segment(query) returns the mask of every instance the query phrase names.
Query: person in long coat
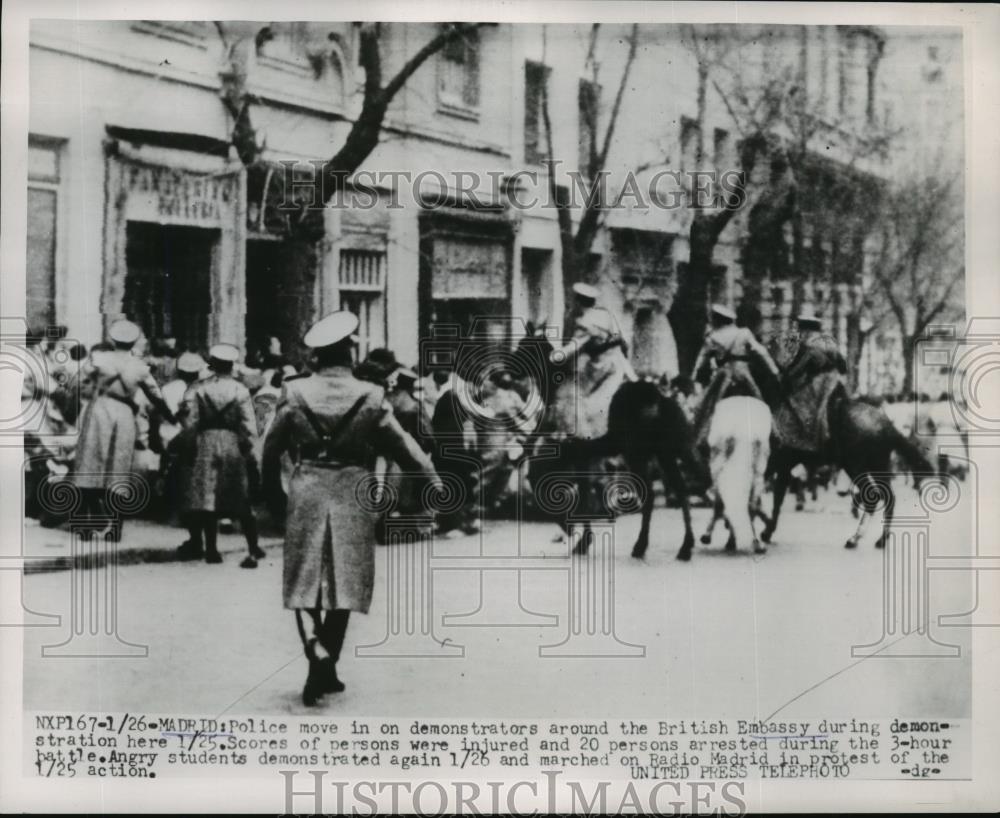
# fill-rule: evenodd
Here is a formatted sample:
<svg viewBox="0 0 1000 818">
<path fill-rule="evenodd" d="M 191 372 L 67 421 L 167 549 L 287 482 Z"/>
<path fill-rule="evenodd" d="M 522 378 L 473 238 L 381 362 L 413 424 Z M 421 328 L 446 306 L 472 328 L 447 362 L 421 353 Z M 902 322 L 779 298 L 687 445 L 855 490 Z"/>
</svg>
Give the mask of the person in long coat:
<svg viewBox="0 0 1000 818">
<path fill-rule="evenodd" d="M 389 385 L 386 397 L 400 426 L 429 454 L 432 448 L 431 432 L 431 420 L 426 414 L 424 406 L 412 393 L 418 377 L 414 371 L 401 366 L 389 377 Z M 420 495 L 422 487 L 420 477 L 404 473 L 397 463 L 389 463 L 386 472 L 386 482 L 398 492 L 398 513 L 419 516 L 424 510 Z"/>
<path fill-rule="evenodd" d="M 379 454 L 407 469 L 422 471 L 438 483 L 429 459 L 412 438 L 403 431 L 386 400 L 384 387 L 357 379 L 350 370 L 358 318 L 348 311 L 337 311 L 320 320 L 307 333 L 302 343 L 315 351 L 315 367 L 311 376 L 288 381 L 264 446 L 264 483 L 267 496 L 280 497 L 280 455 L 289 451 L 296 463 L 289 483 L 284 551 L 283 597 L 285 607 L 294 611 L 310 669 L 303 692 L 303 704 L 314 707 L 324 694 L 344 690 L 336 670 L 351 611 L 368 613 L 374 585 L 375 524 L 379 510 L 366 486 L 370 480 L 375 495 L 379 494 L 371 471 Z M 307 611 L 313 623 L 313 637 L 307 637 L 301 611 Z"/>
<path fill-rule="evenodd" d="M 574 377 L 565 379 L 556 389 L 553 408 L 555 432 L 564 436 L 586 439 L 599 438 L 607 432 L 610 403 L 616 391 L 626 380 L 635 381 L 636 376 L 625 354 L 625 343 L 616 320 L 608 310 L 597 305 L 599 291 L 590 285 L 578 284 L 574 286 L 578 313 L 572 337 L 564 346 L 552 351 L 550 358 L 554 363 L 574 361 Z"/>
<path fill-rule="evenodd" d="M 438 398 L 430 421 L 432 432 L 432 461 L 438 473 L 449 477 L 459 499 L 448 511 L 438 515 L 436 534 L 443 535 L 455 530 L 474 535 L 480 530 L 482 509 L 480 503 L 482 462 L 477 449 L 478 444 L 474 420 L 479 410 L 472 405 L 469 384 L 455 371 L 435 373 L 436 379 L 444 379 L 439 385 Z"/>
<path fill-rule="evenodd" d="M 71 482 L 81 490 L 85 513 L 105 516 L 109 513 L 104 504 L 105 493 L 131 475 L 138 430 L 136 416 L 138 412 L 137 396 L 140 390 L 165 419 L 172 420 L 174 416 L 165 403 L 147 364 L 132 354 L 132 349 L 141 334 L 139 327 L 130 321 L 122 320 L 114 323 L 108 330 L 113 346 L 111 350 L 92 353 L 88 376 L 90 399 L 81 416 L 80 429 Z M 121 537 L 121 525 L 117 522 L 112 524 L 110 534 L 113 540 Z"/>
<path fill-rule="evenodd" d="M 722 305 L 712 305 L 712 329 L 708 334 L 692 370 L 696 379 L 707 387 L 695 414 L 693 433 L 697 447 L 706 444 L 711 419 L 718 402 L 727 397 L 744 396 L 767 400 L 756 379 L 766 374 L 777 384 L 780 376 L 777 366 L 766 349 L 756 338 L 749 328 L 735 326 L 736 313 Z"/>
<path fill-rule="evenodd" d="M 182 510 L 188 522 L 190 540 L 177 550 L 181 558 L 198 559 L 204 554 L 206 563 L 221 563 L 222 558 L 217 549 L 218 518 L 226 517 L 238 518 L 250 553 L 240 566 L 253 569 L 265 553 L 259 548 L 256 519 L 252 506 L 253 446 L 257 436 L 256 421 L 249 390 L 233 376 L 233 367 L 239 355 L 237 347 L 220 343 L 211 349 L 209 363 L 214 375 L 195 384 L 184 394 L 182 418 L 185 433 L 190 436 L 192 452 L 189 468 L 183 470 Z"/>
<path fill-rule="evenodd" d="M 831 338 L 822 336 L 820 320 L 809 313 L 798 317 L 799 345 L 792 360 L 784 371 L 782 381 L 786 397 L 778 407 L 774 416 L 776 437 L 787 447 L 806 452 L 819 452 L 829 444 L 830 434 L 827 414 L 830 400 L 836 393 L 846 397 L 845 377 L 847 369 L 846 361 Z"/>
</svg>

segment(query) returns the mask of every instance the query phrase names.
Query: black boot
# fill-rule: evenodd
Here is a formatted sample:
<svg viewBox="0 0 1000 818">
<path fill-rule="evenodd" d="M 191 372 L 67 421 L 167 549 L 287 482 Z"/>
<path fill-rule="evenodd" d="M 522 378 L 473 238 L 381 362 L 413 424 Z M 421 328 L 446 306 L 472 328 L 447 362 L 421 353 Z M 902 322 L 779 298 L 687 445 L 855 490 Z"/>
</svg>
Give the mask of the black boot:
<svg viewBox="0 0 1000 818">
<path fill-rule="evenodd" d="M 305 707 L 313 707 L 317 705 L 326 691 L 326 676 L 322 664 L 323 660 L 316 656 L 316 638 L 311 638 L 304 648 L 309 662 L 309 670 L 307 678 L 302 694 L 302 700 Z M 330 657 L 325 657 L 328 661 Z"/>
<path fill-rule="evenodd" d="M 336 666 L 339 659 L 346 632 L 349 619 L 349 610 L 336 609 L 326 612 L 320 636 L 321 643 L 329 655 L 320 660 L 323 670 L 325 688 L 327 692 L 341 692 L 345 690 L 345 685 L 338 677 Z"/>
<path fill-rule="evenodd" d="M 203 554 L 203 549 L 201 545 L 190 540 L 187 540 L 178 547 L 176 551 L 178 559 L 183 560 L 198 560 L 202 558 Z"/>
</svg>

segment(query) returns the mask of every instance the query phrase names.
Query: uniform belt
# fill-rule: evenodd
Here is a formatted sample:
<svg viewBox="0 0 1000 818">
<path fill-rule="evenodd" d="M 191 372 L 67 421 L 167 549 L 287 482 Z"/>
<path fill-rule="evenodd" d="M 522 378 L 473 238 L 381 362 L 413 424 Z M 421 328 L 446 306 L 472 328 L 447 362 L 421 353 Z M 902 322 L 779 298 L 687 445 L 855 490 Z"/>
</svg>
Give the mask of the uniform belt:
<svg viewBox="0 0 1000 818">
<path fill-rule="evenodd" d="M 304 456 L 301 461 L 303 465 L 325 469 L 334 470 L 361 465 L 352 462 L 336 459 L 323 459 Z"/>
<path fill-rule="evenodd" d="M 131 398 L 108 391 L 102 393 L 102 396 L 107 397 L 124 404 L 130 408 L 134 414 L 138 413 L 138 407 Z"/>
<path fill-rule="evenodd" d="M 746 355 L 729 355 L 723 359 L 722 364 L 733 362 L 750 362 L 750 357 Z"/>
<path fill-rule="evenodd" d="M 212 430 L 216 430 L 229 431 L 235 433 L 237 431 L 230 426 L 219 423 L 215 423 L 207 425 L 200 425 L 197 432 L 202 432 Z"/>
</svg>

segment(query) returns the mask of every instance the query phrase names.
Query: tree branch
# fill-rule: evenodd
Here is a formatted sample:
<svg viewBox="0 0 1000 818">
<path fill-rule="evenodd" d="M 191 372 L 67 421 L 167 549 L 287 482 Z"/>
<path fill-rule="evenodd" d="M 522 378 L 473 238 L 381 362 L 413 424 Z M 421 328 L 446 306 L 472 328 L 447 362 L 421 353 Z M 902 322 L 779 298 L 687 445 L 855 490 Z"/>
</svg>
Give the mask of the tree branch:
<svg viewBox="0 0 1000 818">
<path fill-rule="evenodd" d="M 323 167 L 322 190 L 326 201 L 330 200 L 343 185 L 349 175 L 355 171 L 377 146 L 389 104 L 406 82 L 430 57 L 452 41 L 480 27 L 482 23 L 453 24 L 440 32 L 413 55 L 386 85 L 382 86 L 381 26 L 376 23 L 363 26 L 361 30 L 360 61 L 365 73 L 365 89 L 361 112 L 340 149 Z"/>
<path fill-rule="evenodd" d="M 483 23 L 463 23 L 461 24 L 452 24 L 430 41 L 405 63 L 398 73 L 385 87 L 382 93 L 388 103 L 406 82 L 420 67 L 431 56 L 441 50 L 444 46 L 461 37 L 478 29 Z"/>
<path fill-rule="evenodd" d="M 636 55 L 638 39 L 638 24 L 633 24 L 629 41 L 629 50 L 626 62 L 609 119 L 604 141 L 599 157 L 599 165 L 601 170 L 605 167 L 624 94 L 633 63 Z"/>
<path fill-rule="evenodd" d="M 555 176 L 555 158 L 553 132 L 550 113 L 548 83 L 543 81 L 541 91 L 541 106 L 549 160 L 547 173 L 548 185 L 551 199 L 556 205 L 556 209 L 561 241 L 564 253 L 572 249 L 572 220 L 568 205 L 561 200 Z M 542 29 L 542 64 L 545 65 L 547 46 L 547 26 L 543 24 Z"/>
</svg>

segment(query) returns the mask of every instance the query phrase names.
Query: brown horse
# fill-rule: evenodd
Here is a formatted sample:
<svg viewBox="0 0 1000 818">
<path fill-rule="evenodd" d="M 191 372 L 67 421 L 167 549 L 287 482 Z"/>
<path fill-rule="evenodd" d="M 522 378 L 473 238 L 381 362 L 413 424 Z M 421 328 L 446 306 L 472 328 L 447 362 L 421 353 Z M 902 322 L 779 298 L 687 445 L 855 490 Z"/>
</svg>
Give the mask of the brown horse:
<svg viewBox="0 0 1000 818">
<path fill-rule="evenodd" d="M 658 465 L 665 488 L 673 490 L 681 506 L 686 534 L 676 558 L 689 561 L 694 541 L 688 497 L 689 493 L 681 466 L 693 474 L 707 477 L 706 469 L 693 452 L 690 426 L 680 405 L 649 382 L 625 382 L 614 395 L 609 408 L 607 433 L 596 440 L 563 438 L 544 421 L 540 427 L 527 468 L 537 504 L 568 531 L 574 516 L 582 520 L 583 534 L 573 552 L 586 553 L 593 538 L 589 520 L 612 516 L 618 512 L 640 510 L 642 517 L 639 535 L 632 549 L 632 557 L 643 559 L 648 547 L 654 496 L 652 485 L 654 462 Z M 537 389 L 550 401 L 561 378 L 570 377 L 569 371 L 548 362 L 552 345 L 543 335 L 522 339 L 516 354 L 532 358 L 533 366 L 523 368 L 542 374 Z M 600 472 L 595 464 L 617 455 L 623 459 L 629 473 L 617 477 Z M 598 498 L 598 487 L 603 483 L 602 497 Z"/>
<path fill-rule="evenodd" d="M 923 454 L 899 432 L 882 409 L 860 400 L 850 400 L 842 390 L 832 396 L 827 406 L 830 441 L 820 452 L 807 452 L 783 446 L 778 440 L 773 441 L 769 472 L 772 476 L 774 500 L 771 519 L 762 533 L 763 542 L 770 543 L 776 529 L 783 500 L 790 482 L 791 470 L 800 462 L 808 467 L 831 464 L 847 473 L 855 488 L 854 502 L 862 508 L 863 514 L 856 531 L 844 545 L 848 548 L 856 547 L 868 515 L 872 515 L 880 504 L 885 506 L 883 531 L 876 543 L 878 549 L 884 546 L 887 531 L 892 521 L 895 499 L 891 485 L 890 457 L 895 451 L 912 472 L 918 485 L 921 478 L 933 475 L 936 470 Z"/>
</svg>

